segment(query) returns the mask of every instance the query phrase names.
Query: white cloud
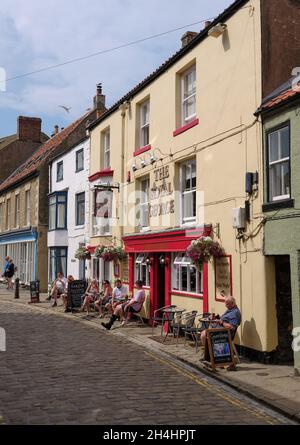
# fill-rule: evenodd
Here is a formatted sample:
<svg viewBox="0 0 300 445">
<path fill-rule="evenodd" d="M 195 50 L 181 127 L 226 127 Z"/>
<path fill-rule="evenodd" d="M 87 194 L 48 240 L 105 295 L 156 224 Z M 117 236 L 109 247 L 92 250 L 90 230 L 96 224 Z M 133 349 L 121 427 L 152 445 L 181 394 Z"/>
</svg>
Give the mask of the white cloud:
<svg viewBox="0 0 300 445">
<path fill-rule="evenodd" d="M 83 0 L 47 0 L 43 2 L 39 0 L 1 0 L 2 13 L 0 23 L 2 38 L 0 42 L 0 53 L 4 55 L 0 63 L 7 69 L 7 76 L 11 77 L 96 52 L 213 16 L 219 13 L 230 4 L 230 0 L 217 0 L 213 2 L 202 0 L 189 0 L 188 5 L 179 0 L 91 0 L 87 2 Z M 8 92 L 0 97 L 0 114 L 7 108 L 33 115 L 45 115 L 50 118 L 62 116 L 63 111 L 57 107 L 61 104 L 72 107 L 72 112 L 67 118 L 72 120 L 91 106 L 96 84 L 102 82 L 109 106 L 151 72 L 180 47 L 180 36 L 186 30 L 182 30 L 150 41 L 73 64 L 6 83 Z M 193 28 L 199 31 L 204 25 L 198 25 Z"/>
</svg>

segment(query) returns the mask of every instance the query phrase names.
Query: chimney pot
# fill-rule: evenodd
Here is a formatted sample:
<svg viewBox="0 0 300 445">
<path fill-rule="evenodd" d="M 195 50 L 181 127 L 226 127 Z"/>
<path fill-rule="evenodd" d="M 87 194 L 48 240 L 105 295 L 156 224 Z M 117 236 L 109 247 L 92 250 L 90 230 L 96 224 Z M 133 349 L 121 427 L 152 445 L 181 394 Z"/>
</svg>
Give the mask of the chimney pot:
<svg viewBox="0 0 300 445">
<path fill-rule="evenodd" d="M 213 22 L 209 21 L 205 21 L 205 27 L 206 29 L 209 25 L 210 27 L 210 24 Z"/>
<path fill-rule="evenodd" d="M 198 34 L 197 32 L 189 31 L 188 31 L 181 37 L 182 47 L 182 48 L 189 44 Z"/>
<path fill-rule="evenodd" d="M 18 140 L 23 141 L 41 142 L 41 119 L 39 118 L 33 117 L 19 116 L 17 120 L 17 134 Z"/>
</svg>

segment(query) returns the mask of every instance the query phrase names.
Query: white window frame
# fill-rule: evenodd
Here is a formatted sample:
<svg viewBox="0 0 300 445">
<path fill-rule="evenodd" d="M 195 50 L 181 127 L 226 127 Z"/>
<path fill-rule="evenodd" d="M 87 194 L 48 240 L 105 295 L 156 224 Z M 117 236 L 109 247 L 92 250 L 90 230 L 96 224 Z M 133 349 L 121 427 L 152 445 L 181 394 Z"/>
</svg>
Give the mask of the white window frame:
<svg viewBox="0 0 300 445">
<path fill-rule="evenodd" d="M 143 275 L 143 268 L 146 268 L 146 281 L 143 285 L 143 287 L 149 287 L 150 285 L 150 263 L 149 265 L 146 261 L 149 255 L 146 253 L 139 254 L 135 255 L 135 282 L 136 280 L 140 280 Z"/>
<path fill-rule="evenodd" d="M 15 228 L 21 227 L 20 226 L 20 196 L 21 195 L 17 194 L 15 196 Z"/>
<path fill-rule="evenodd" d="M 184 72 L 181 77 L 181 121 L 182 126 L 184 126 L 188 124 L 196 118 L 196 65 L 193 65 L 193 66 Z M 187 95 L 188 93 L 186 90 L 186 80 L 191 73 L 194 73 L 194 76 L 195 88 L 193 89 L 191 94 Z M 193 101 L 195 105 L 195 111 L 194 113 L 190 115 L 186 115 L 186 103 L 193 98 Z"/>
<path fill-rule="evenodd" d="M 31 192 L 30 190 L 26 190 L 25 193 L 25 224 L 26 226 L 30 226 L 31 218 L 30 219 L 31 205 Z"/>
<path fill-rule="evenodd" d="M 186 256 L 185 252 L 177 252 L 172 254 L 172 292 L 178 292 L 196 295 L 203 295 L 203 271 L 199 272 L 196 267 L 192 263 L 191 259 Z M 190 277 L 191 273 L 191 268 L 196 269 L 196 290 L 194 291 L 191 290 L 191 281 Z M 186 268 L 187 276 L 187 288 L 186 290 L 182 288 L 182 270 L 184 266 Z"/>
<path fill-rule="evenodd" d="M 103 168 L 106 169 L 110 168 L 110 129 L 108 129 L 103 132 Z"/>
<path fill-rule="evenodd" d="M 6 201 L 6 217 L 5 226 L 6 230 L 9 230 L 11 227 L 11 200 L 9 197 Z"/>
<path fill-rule="evenodd" d="M 148 99 L 141 103 L 139 108 L 140 112 L 140 139 L 139 143 L 140 147 L 144 147 L 148 145 L 149 145 L 150 139 L 150 100 Z"/>
<path fill-rule="evenodd" d="M 150 198 L 150 181 L 149 177 L 145 177 L 147 178 L 142 178 L 140 181 L 140 227 L 141 231 L 145 231 L 149 230 L 150 220 L 149 210 Z M 143 184 L 147 184 L 144 190 L 143 188 Z M 147 224 L 144 225 L 144 220 L 145 222 L 147 218 Z M 146 218 L 147 214 L 149 216 Z"/>
<path fill-rule="evenodd" d="M 290 132 L 289 126 L 288 125 L 270 132 L 268 135 L 268 167 L 269 189 L 268 191 L 269 195 L 269 200 L 273 202 L 281 200 L 288 199 L 291 197 L 291 189 L 289 194 L 286 194 L 271 196 L 270 191 L 271 193 L 271 183 L 270 185 L 271 177 L 270 179 L 271 173 L 271 167 L 276 165 L 288 163 L 289 167 L 289 171 L 290 185 L 291 183 L 291 175 L 290 160 L 290 156 L 286 157 L 280 158 L 274 161 L 270 161 L 271 137 L 272 135 L 277 134 L 278 142 L 278 151 L 280 157 L 281 149 L 281 136 L 280 136 L 282 132 L 287 130 Z M 283 170 L 281 168 L 281 190 L 284 182 L 283 174 Z M 289 136 L 289 154 L 290 152 L 290 134 Z"/>
<path fill-rule="evenodd" d="M 4 212 L 3 213 L 4 206 L 2 201 L 0 204 L 0 232 L 3 231 L 3 214 Z"/>
<path fill-rule="evenodd" d="M 181 190 L 180 197 L 180 213 L 181 225 L 190 225 L 195 223 L 196 222 L 197 214 L 197 201 L 196 204 L 196 214 L 193 216 L 185 216 L 184 213 L 184 198 L 190 194 L 196 193 L 195 194 L 195 201 L 197 198 L 197 185 L 194 187 L 190 189 L 184 189 L 183 175 L 183 171 L 184 167 L 193 163 L 195 164 L 195 177 L 197 177 L 196 170 L 196 160 L 197 159 L 193 158 L 180 164 L 180 192 Z M 191 174 L 191 181 L 193 177 Z M 190 170 L 192 173 L 192 168 Z"/>
</svg>

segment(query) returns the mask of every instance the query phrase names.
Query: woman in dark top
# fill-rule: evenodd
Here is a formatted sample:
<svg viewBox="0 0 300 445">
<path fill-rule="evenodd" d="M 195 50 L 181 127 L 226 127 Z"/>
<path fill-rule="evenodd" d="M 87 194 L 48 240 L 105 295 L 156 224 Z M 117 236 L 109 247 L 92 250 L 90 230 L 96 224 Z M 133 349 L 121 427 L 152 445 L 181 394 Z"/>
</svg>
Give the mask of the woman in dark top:
<svg viewBox="0 0 300 445">
<path fill-rule="evenodd" d="M 15 267 L 12 259 L 9 260 L 9 265 L 7 269 L 6 275 L 8 282 L 8 289 L 13 289 L 13 286 L 12 279 L 14 275 L 15 269 Z"/>
</svg>

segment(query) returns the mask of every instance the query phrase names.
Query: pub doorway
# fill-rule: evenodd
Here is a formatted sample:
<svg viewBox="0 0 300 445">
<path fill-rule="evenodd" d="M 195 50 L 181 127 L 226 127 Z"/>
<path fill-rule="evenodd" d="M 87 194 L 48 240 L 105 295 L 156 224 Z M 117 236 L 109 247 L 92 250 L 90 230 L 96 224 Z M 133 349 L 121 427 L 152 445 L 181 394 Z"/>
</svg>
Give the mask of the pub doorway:
<svg viewBox="0 0 300 445">
<path fill-rule="evenodd" d="M 290 261 L 289 255 L 275 256 L 276 293 L 276 307 L 278 331 L 278 345 L 274 353 L 274 362 L 280 364 L 293 364 L 293 352 L 292 347 L 293 335 L 292 337 L 293 323 L 292 309 L 291 288 Z"/>
</svg>

